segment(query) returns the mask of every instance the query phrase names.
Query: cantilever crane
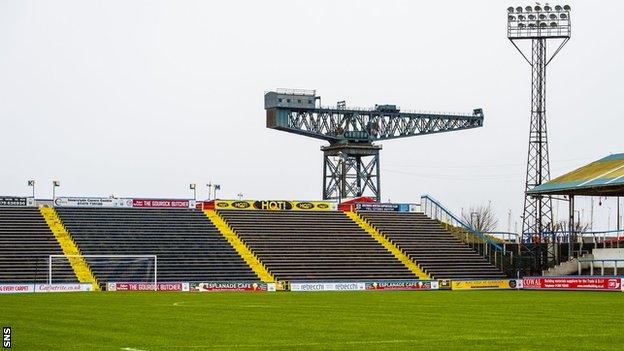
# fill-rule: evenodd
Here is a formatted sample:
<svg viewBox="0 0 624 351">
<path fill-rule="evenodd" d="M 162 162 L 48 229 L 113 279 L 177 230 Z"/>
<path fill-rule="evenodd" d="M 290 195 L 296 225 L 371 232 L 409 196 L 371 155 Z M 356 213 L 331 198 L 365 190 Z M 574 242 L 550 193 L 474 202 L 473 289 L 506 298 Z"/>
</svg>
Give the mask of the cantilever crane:
<svg viewBox="0 0 624 351">
<path fill-rule="evenodd" d="M 323 189 L 323 199 L 338 199 L 352 197 L 369 196 L 380 200 L 381 191 L 379 153 L 381 146 L 372 143 L 377 141 L 475 128 L 483 126 L 483 113 L 481 109 L 474 109 L 472 115 L 438 114 L 434 113 L 402 112 L 394 105 L 376 105 L 372 109 L 348 108 L 343 101 L 334 107 L 321 107 L 320 98 L 314 90 L 278 90 L 265 93 L 265 103 L 267 128 L 275 129 L 328 141 L 330 145 L 320 147 L 324 154 Z"/>
</svg>

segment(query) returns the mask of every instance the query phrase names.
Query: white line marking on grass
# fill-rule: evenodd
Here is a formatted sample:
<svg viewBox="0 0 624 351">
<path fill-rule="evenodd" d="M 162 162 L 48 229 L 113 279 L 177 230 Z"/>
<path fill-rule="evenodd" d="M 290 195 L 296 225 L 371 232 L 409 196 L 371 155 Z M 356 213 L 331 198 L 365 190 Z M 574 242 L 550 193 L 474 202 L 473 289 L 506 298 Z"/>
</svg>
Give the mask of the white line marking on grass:
<svg viewBox="0 0 624 351">
<path fill-rule="evenodd" d="M 260 344 L 217 344 L 195 345 L 172 345 L 164 347 L 164 349 L 212 349 L 216 348 L 221 349 L 244 348 L 283 347 L 287 348 L 313 346 L 325 346 L 331 348 L 331 346 L 367 345 L 382 344 L 422 343 L 424 338 L 418 339 L 403 339 L 348 341 L 318 342 L 287 343 L 273 343 L 269 342 Z M 533 339 L 535 335 L 509 335 L 491 336 L 469 335 L 457 335 L 453 336 L 446 336 L 446 340 L 484 341 L 493 340 L 491 341 L 514 339 L 520 340 L 527 339 Z M 611 337 L 613 334 L 576 334 L 572 335 L 566 334 L 555 336 L 549 336 L 556 338 L 565 338 L 580 339 L 588 337 Z"/>
<path fill-rule="evenodd" d="M 313 342 L 291 343 L 281 343 L 273 344 L 269 343 L 265 344 L 211 344 L 205 345 L 167 346 L 166 349 L 187 349 L 204 348 L 208 349 L 213 348 L 247 348 L 270 347 L 289 347 L 322 346 L 345 345 L 355 345 L 378 344 L 412 343 L 422 342 L 422 339 L 410 339 L 408 340 L 382 340 L 360 341 L 349 341 L 325 342 Z"/>
<path fill-rule="evenodd" d="M 121 348 L 121 350 L 128 351 L 145 351 L 147 350 L 133 348 L 127 347 L 123 348 Z"/>
<path fill-rule="evenodd" d="M 186 304 L 192 301 L 181 301 L 179 302 L 175 302 L 171 305 L 177 307 L 192 307 L 194 308 L 209 307 L 209 304 L 202 304 L 188 305 Z M 229 308 L 280 308 L 272 305 L 270 305 L 248 304 L 250 305 L 243 305 L 232 307 Z"/>
</svg>

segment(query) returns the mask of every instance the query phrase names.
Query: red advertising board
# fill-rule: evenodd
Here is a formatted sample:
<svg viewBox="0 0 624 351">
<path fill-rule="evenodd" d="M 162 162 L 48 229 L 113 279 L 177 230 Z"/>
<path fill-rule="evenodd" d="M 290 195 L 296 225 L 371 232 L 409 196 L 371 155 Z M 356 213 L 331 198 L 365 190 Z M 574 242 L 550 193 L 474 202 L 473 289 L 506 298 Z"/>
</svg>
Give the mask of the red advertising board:
<svg viewBox="0 0 624 351">
<path fill-rule="evenodd" d="M 112 283 L 108 283 L 107 287 L 109 291 L 154 291 L 154 283 L 140 283 L 118 282 L 114 282 Z M 163 283 L 157 283 L 157 291 L 188 291 L 188 283 L 176 282 L 165 282 Z"/>
<path fill-rule="evenodd" d="M 621 278 L 597 277 L 529 277 L 523 279 L 523 289 L 541 289 L 564 290 L 592 290 L 615 291 L 621 291 L 622 285 Z"/>
<path fill-rule="evenodd" d="M 132 203 L 132 207 L 147 208 L 189 208 L 190 204 L 189 200 L 162 199 L 133 199 Z"/>
</svg>

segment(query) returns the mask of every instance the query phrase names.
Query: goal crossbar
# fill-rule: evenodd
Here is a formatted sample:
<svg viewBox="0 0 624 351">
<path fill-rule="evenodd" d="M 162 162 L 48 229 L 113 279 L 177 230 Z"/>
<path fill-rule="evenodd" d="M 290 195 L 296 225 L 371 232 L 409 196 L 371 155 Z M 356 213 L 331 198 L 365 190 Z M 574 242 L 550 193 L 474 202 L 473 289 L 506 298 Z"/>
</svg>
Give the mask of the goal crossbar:
<svg viewBox="0 0 624 351">
<path fill-rule="evenodd" d="M 157 255 L 105 255 L 101 254 L 83 255 L 72 255 L 56 254 L 48 255 L 48 283 L 52 285 L 52 262 L 54 258 L 61 258 L 69 260 L 71 258 L 122 258 L 148 258 L 153 259 L 154 265 L 154 277 L 153 281 L 154 285 L 154 290 L 157 290 L 158 282 L 157 276 L 158 268 L 158 262 Z"/>
</svg>

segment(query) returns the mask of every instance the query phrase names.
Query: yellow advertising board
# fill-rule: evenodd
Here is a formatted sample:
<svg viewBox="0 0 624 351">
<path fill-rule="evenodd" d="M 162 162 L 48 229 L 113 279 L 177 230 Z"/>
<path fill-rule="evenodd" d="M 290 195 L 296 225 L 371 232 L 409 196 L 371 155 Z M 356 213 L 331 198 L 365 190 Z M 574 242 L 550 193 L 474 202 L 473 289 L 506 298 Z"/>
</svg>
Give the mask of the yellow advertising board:
<svg viewBox="0 0 624 351">
<path fill-rule="evenodd" d="M 501 279 L 497 280 L 455 280 L 451 281 L 451 290 L 465 290 L 488 289 L 514 289 L 518 288 L 518 284 L 515 279 Z"/>
<path fill-rule="evenodd" d="M 286 211 L 323 211 L 336 210 L 336 205 L 330 202 L 310 201 L 296 201 L 274 200 L 216 200 L 213 207 L 217 210 L 223 209 L 246 210 L 263 210 Z"/>
</svg>

